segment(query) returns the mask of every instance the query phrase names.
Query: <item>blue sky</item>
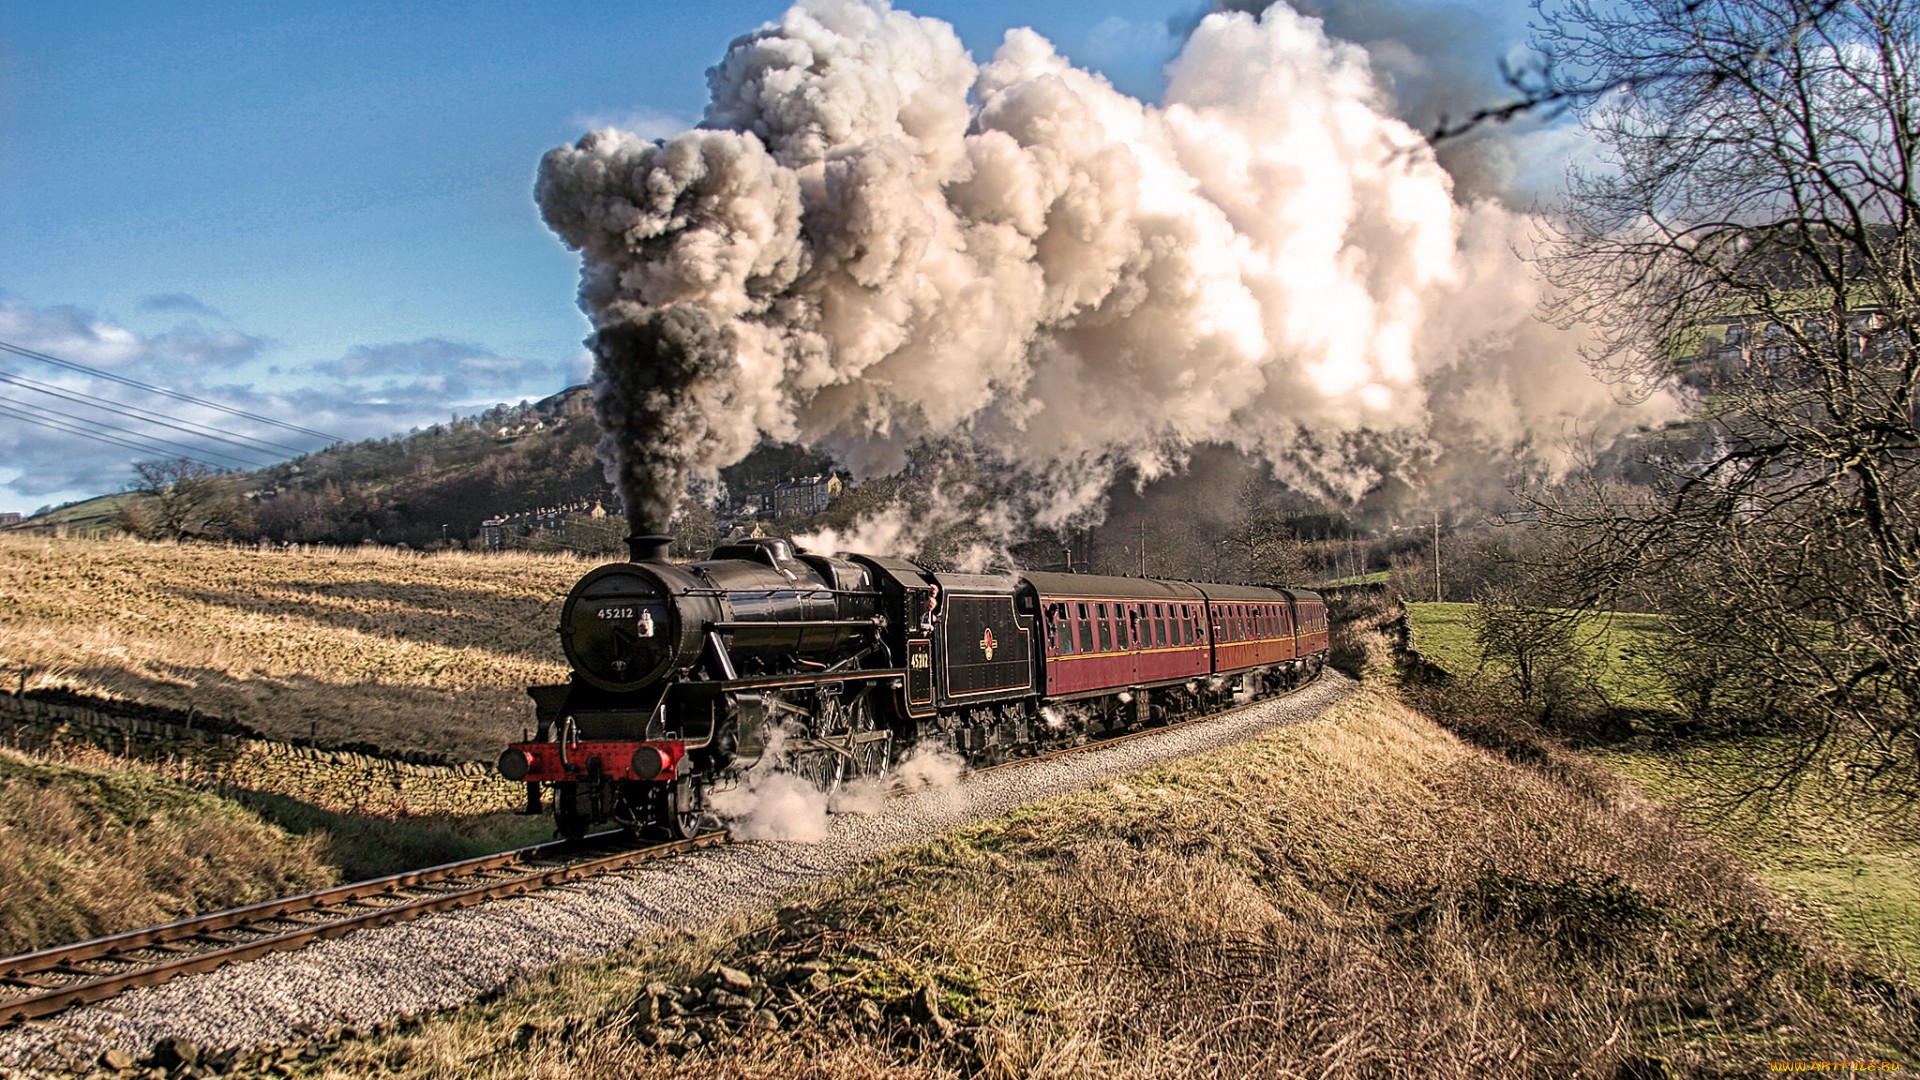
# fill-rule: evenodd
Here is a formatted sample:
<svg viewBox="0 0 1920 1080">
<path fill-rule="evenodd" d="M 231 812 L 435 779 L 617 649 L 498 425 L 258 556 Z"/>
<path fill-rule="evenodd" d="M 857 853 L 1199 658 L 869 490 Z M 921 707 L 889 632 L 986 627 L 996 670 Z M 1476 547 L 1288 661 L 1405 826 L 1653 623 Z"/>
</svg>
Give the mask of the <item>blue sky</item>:
<svg viewBox="0 0 1920 1080">
<path fill-rule="evenodd" d="M 0 340 L 350 439 L 398 433 L 504 401 L 539 398 L 587 378 L 586 322 L 574 304 L 578 262 L 541 223 L 530 192 L 541 153 L 603 123 L 664 135 L 697 122 L 706 99 L 704 72 L 735 36 L 781 14 L 784 2 L 602 3 L 12 4 L 0 7 Z M 1008 26 L 1029 25 L 1130 93 L 1153 99 L 1171 44 L 1166 24 L 1198 3 L 1121 0 L 1100 4 L 924 1 L 900 6 L 952 22 L 977 58 L 989 55 Z M 132 460 L 154 456 L 0 418 L 0 510 L 26 510 L 124 488 Z M 177 417 L 311 447 L 321 442 L 129 390 L 1 352 L 0 373 L 87 394 L 115 395 Z M 0 384 L 0 399 L 49 403 L 16 383 Z"/>
</svg>

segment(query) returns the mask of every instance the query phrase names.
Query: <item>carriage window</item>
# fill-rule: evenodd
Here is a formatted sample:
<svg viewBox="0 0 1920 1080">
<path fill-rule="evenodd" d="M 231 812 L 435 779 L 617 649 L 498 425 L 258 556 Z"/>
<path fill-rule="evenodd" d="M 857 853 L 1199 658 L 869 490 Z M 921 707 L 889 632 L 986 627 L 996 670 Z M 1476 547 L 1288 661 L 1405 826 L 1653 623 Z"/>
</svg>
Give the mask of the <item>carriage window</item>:
<svg viewBox="0 0 1920 1080">
<path fill-rule="evenodd" d="M 1098 651 L 1109 652 L 1113 650 L 1113 624 L 1110 618 L 1108 607 L 1104 602 L 1096 605 L 1098 637 Z"/>
</svg>

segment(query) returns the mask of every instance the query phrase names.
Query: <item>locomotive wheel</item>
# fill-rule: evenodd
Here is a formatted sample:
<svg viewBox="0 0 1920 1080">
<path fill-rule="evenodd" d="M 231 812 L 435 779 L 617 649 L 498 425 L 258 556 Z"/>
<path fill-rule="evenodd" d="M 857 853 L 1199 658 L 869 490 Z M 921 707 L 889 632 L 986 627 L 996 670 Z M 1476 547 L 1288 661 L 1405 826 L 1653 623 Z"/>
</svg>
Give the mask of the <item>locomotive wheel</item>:
<svg viewBox="0 0 1920 1080">
<path fill-rule="evenodd" d="M 586 815 L 580 813 L 578 809 L 578 784 L 571 782 L 555 784 L 556 804 L 555 823 L 558 831 L 563 838 L 576 841 L 582 839 L 587 833 L 590 823 Z"/>
<path fill-rule="evenodd" d="M 891 739 L 850 745 L 852 737 L 870 734 L 877 730 L 869 691 L 862 690 L 839 707 L 824 715 L 815 735 L 823 740 L 848 740 L 850 754 L 829 750 L 790 755 L 785 770 L 801 777 L 817 789 L 830 794 L 836 792 L 851 778 L 884 776 L 891 761 Z"/>
<path fill-rule="evenodd" d="M 659 820 L 671 840 L 692 839 L 703 832 L 707 817 L 699 794 L 691 781 L 683 781 L 661 792 Z"/>
<path fill-rule="evenodd" d="M 846 757 L 831 751 L 821 751 L 795 755 L 789 767 L 790 771 L 803 778 L 810 784 L 823 792 L 832 793 L 840 788 L 846 776 Z"/>
</svg>

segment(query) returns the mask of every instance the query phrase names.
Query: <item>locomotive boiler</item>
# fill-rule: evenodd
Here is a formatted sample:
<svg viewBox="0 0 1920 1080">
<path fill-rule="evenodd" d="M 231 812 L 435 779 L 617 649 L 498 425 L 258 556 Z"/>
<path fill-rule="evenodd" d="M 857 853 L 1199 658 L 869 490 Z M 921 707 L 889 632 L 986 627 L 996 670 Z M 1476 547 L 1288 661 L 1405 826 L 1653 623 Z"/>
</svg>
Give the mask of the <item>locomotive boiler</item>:
<svg viewBox="0 0 1920 1080">
<path fill-rule="evenodd" d="M 1296 684 L 1319 670 L 1327 645 L 1325 606 L 1307 591 L 1067 574 L 952 575 L 897 558 L 800 552 L 780 538 L 722 544 L 707 559 L 685 564 L 668 562 L 666 537 L 630 537 L 630 560 L 596 567 L 575 584 L 562 609 L 560 635 L 572 676 L 565 685 L 532 687 L 538 729 L 501 753 L 499 770 L 528 786 L 530 812 L 550 796 L 560 833 L 575 837 L 602 821 L 689 837 L 704 827 L 707 794 L 764 761 L 829 791 L 853 777 L 881 777 L 904 753 L 928 744 L 980 763 L 1124 730 Z"/>
</svg>

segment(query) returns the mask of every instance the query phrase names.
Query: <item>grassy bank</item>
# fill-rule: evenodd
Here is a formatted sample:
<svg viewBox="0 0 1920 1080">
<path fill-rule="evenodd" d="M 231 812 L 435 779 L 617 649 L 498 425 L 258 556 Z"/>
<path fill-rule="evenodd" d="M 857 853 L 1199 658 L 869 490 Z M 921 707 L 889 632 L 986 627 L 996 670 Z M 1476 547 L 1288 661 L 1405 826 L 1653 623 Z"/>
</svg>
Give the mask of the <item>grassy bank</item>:
<svg viewBox="0 0 1920 1080">
<path fill-rule="evenodd" d="M 331 813 L 278 796 L 245 791 L 225 796 L 177 781 L 160 765 L 118 758 L 90 747 L 74 747 L 52 754 L 0 750 L 0 956 L 13 954 L 316 889 L 345 880 L 360 880 L 539 842 L 552 838 L 551 821 L 505 814 L 460 818 L 437 817 L 383 818 Z"/>
<path fill-rule="evenodd" d="M 0 535 L 0 674 L 9 690 L 67 689 L 86 695 L 140 702 L 239 722 L 276 738 L 315 737 L 332 744 L 362 743 L 490 760 L 502 742 L 517 735 L 532 717 L 525 686 L 565 679 L 555 628 L 560 604 L 585 564 L 563 556 L 445 554 L 424 556 L 387 549 L 264 550 L 112 541 L 54 540 Z"/>
<path fill-rule="evenodd" d="M 1597 759 L 1632 779 L 1685 820 L 1712 834 L 1757 870 L 1764 882 L 1792 899 L 1860 952 L 1864 961 L 1920 988 L 1920 821 L 1886 815 L 1883 807 L 1864 807 L 1850 801 L 1829 775 L 1813 774 L 1792 790 L 1771 794 L 1755 794 L 1754 783 L 1765 780 L 1751 765 L 1761 747 L 1743 743 L 1664 750 L 1613 748 L 1596 751 Z"/>
<path fill-rule="evenodd" d="M 0 956 L 160 923 L 186 916 L 309 890 L 337 881 L 337 871 L 328 863 L 324 836 L 296 837 L 234 803 L 169 780 L 150 769 L 113 761 L 95 751 L 64 761 L 0 750 Z"/>
<path fill-rule="evenodd" d="M 1372 686 L 1315 720 L 1207 756 L 1123 779 L 907 850 L 800 898 L 775 916 L 645 945 L 604 963 L 569 966 L 493 1001 L 335 1048 L 305 1071 L 321 1076 L 923 1076 L 1632 1075 L 1750 1075 L 1775 1058 L 1912 1058 L 1920 1039 L 1914 996 L 1848 969 L 1737 863 L 1718 854 L 1624 783 L 1569 756 L 1533 770 L 1463 743 Z"/>
<path fill-rule="evenodd" d="M 1887 816 L 1888 807 L 1859 804 L 1828 776 L 1815 772 L 1791 788 L 1765 794 L 1778 778 L 1764 763 L 1775 757 L 1773 746 L 1761 738 L 1692 744 L 1641 738 L 1591 750 L 1598 761 L 1624 775 L 1691 825 L 1711 834 L 1776 889 L 1857 950 L 1864 962 L 1920 987 L 1920 821 Z M 1625 707 L 1664 710 L 1671 702 L 1644 662 L 1645 652 L 1661 628 L 1658 616 L 1616 615 L 1586 619 L 1583 636 L 1594 662 L 1591 674 L 1606 701 Z M 1465 618 L 1471 604 L 1416 604 L 1408 606 L 1414 648 L 1461 679 L 1484 677 Z"/>
</svg>

